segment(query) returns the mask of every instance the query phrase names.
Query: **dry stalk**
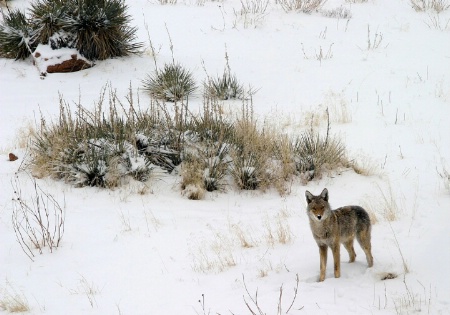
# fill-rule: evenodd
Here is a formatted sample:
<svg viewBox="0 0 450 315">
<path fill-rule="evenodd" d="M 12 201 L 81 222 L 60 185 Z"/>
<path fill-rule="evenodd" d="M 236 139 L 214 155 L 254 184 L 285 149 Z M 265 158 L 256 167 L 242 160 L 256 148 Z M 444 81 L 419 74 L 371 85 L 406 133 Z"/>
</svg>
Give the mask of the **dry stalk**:
<svg viewBox="0 0 450 315">
<path fill-rule="evenodd" d="M 34 190 L 30 201 L 24 199 L 19 180 L 17 175 L 12 183 L 14 191 L 14 208 L 12 214 L 12 221 L 17 240 L 25 254 L 33 261 L 34 253 L 33 248 L 38 250 L 41 255 L 44 247 L 48 247 L 50 252 L 59 247 L 59 245 L 64 233 L 65 203 L 63 208 L 54 197 L 46 192 L 37 184 L 35 179 L 30 176 L 32 181 Z"/>
</svg>

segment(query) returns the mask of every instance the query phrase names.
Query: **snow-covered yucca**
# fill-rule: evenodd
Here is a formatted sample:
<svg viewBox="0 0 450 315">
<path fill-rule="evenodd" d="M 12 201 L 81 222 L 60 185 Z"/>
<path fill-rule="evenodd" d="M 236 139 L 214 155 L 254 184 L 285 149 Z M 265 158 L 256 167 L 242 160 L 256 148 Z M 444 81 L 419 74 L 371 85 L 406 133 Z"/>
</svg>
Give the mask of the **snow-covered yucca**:
<svg viewBox="0 0 450 315">
<path fill-rule="evenodd" d="M 19 59 L 28 57 L 38 44 L 50 44 L 53 49 L 64 47 L 76 48 L 83 56 L 90 60 L 99 60 L 128 55 L 134 53 L 139 53 L 142 43 L 136 42 L 136 28 L 130 26 L 131 18 L 127 13 L 128 8 L 122 0 L 71 0 L 67 1 L 59 0 L 38 0 L 31 4 L 29 19 L 20 11 L 11 11 L 9 15 L 4 15 L 4 21 L 0 27 L 0 54 L 6 57 Z"/>
<path fill-rule="evenodd" d="M 343 165 L 347 164 L 345 154 L 345 145 L 338 139 L 340 138 L 331 137 L 327 131 L 327 136 L 321 136 L 316 130 L 309 130 L 300 135 L 294 142 L 293 150 L 297 171 L 302 174 L 305 181 L 309 181 L 326 170 L 330 170 Z"/>
<path fill-rule="evenodd" d="M 127 13 L 128 7 L 123 0 L 71 0 L 75 2 L 74 7 L 74 12 L 64 20 L 64 29 L 71 33 L 77 34 L 76 48 L 86 58 L 92 60 L 101 60 L 114 57 L 125 56 L 138 52 L 142 46 L 142 43 L 136 42 L 136 34 L 137 28 L 130 26 L 131 17 Z"/>
<path fill-rule="evenodd" d="M 225 71 L 221 77 L 220 76 L 213 78 L 209 79 L 208 81 L 204 83 L 205 92 L 206 92 L 208 96 L 217 98 L 221 100 L 236 99 L 243 97 L 243 87 L 241 83 L 240 83 L 235 75 L 231 75 L 229 72 Z"/>
<path fill-rule="evenodd" d="M 62 47 L 70 46 L 71 41 L 63 37 L 72 37 L 63 30 L 64 22 L 74 11 L 74 1 L 50 0 L 42 0 L 31 3 L 30 14 L 31 25 L 36 33 L 36 41 L 42 44 L 51 44 L 53 50 Z M 58 40 L 54 37 L 59 33 Z M 50 42 L 53 37 L 53 42 L 51 43 Z"/>
<path fill-rule="evenodd" d="M 166 101 L 175 102 L 188 98 L 197 88 L 192 73 L 180 64 L 172 63 L 164 64 L 164 70 L 156 70 L 152 75 L 148 75 L 147 79 L 143 80 L 144 89 L 150 93 L 154 98 Z"/>
<path fill-rule="evenodd" d="M 13 58 L 17 60 L 27 58 L 35 47 L 34 33 L 24 13 L 19 10 L 11 10 L 7 15 L 2 10 L 3 20 L 0 24 L 0 57 Z"/>
</svg>

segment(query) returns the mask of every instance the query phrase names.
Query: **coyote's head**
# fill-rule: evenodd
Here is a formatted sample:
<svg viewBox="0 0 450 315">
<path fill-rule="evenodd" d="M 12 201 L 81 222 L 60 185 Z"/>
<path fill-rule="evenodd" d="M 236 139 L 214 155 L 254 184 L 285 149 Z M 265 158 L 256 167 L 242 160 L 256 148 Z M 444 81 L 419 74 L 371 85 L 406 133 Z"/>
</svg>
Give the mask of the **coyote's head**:
<svg viewBox="0 0 450 315">
<path fill-rule="evenodd" d="M 311 219 L 319 221 L 323 220 L 327 218 L 331 212 L 330 206 L 328 202 L 328 191 L 325 187 L 319 196 L 314 196 L 308 191 L 305 192 L 306 199 L 307 203 L 307 213 Z"/>
</svg>

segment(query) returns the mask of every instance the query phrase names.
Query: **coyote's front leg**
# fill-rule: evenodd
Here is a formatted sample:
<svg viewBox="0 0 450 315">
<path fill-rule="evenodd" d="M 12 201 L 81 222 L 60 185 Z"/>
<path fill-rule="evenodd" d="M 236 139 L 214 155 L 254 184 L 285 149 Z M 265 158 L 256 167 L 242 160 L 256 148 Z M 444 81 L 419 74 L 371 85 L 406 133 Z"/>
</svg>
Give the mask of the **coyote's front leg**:
<svg viewBox="0 0 450 315">
<path fill-rule="evenodd" d="M 326 270 L 327 260 L 327 254 L 328 246 L 326 245 L 319 245 L 320 261 L 320 274 L 319 281 L 324 281 L 325 279 Z"/>
</svg>

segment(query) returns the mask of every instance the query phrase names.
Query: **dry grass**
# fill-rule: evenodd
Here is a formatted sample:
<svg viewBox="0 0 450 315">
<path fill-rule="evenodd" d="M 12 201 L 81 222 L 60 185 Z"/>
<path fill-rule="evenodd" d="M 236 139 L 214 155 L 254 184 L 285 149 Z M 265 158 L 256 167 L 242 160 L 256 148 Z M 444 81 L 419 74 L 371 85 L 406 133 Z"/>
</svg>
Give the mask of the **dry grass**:
<svg viewBox="0 0 450 315">
<path fill-rule="evenodd" d="M 234 24 L 241 23 L 246 28 L 254 27 L 255 28 L 262 24 L 267 14 L 266 12 L 268 4 L 269 4 L 269 0 L 241 0 L 241 10 L 234 10 L 235 20 Z"/>
<path fill-rule="evenodd" d="M 271 173 L 266 171 L 270 168 L 271 159 L 273 155 L 275 144 L 277 140 L 276 135 L 272 132 L 265 129 L 261 130 L 258 127 L 255 120 L 252 115 L 252 107 L 244 107 L 243 114 L 237 121 L 235 125 L 235 132 L 233 141 L 235 145 L 231 152 L 233 162 L 231 173 L 235 181 L 239 188 L 247 190 L 264 189 L 270 186 L 271 178 Z"/>
<path fill-rule="evenodd" d="M 29 312 L 30 308 L 28 302 L 26 298 L 23 294 L 17 292 L 11 285 L 12 284 L 7 283 L 7 288 L 0 291 L 0 310 L 11 313 L 20 313 Z"/>
<path fill-rule="evenodd" d="M 435 11 L 433 12 L 440 13 L 450 8 L 450 2 L 447 0 L 410 0 L 410 3 L 413 9 L 418 12 Z"/>
<path fill-rule="evenodd" d="M 280 4 L 280 5 L 285 12 L 295 11 L 309 14 L 315 11 L 317 11 L 323 6 L 326 1 L 327 0 L 280 0 L 276 3 Z"/>
<path fill-rule="evenodd" d="M 240 224 L 231 224 L 231 229 L 232 231 L 239 241 L 241 247 L 244 248 L 250 248 L 254 247 L 258 244 L 257 243 L 253 238 L 248 227 L 245 230 L 241 228 Z"/>
<path fill-rule="evenodd" d="M 78 286 L 74 289 L 70 289 L 69 292 L 72 294 L 81 295 L 81 294 L 85 295 L 91 307 L 93 308 L 97 306 L 96 296 L 101 293 L 100 288 L 92 282 L 90 282 L 83 276 L 80 277 Z"/>
<path fill-rule="evenodd" d="M 367 196 L 361 203 L 368 213 L 371 219 L 372 223 L 376 223 L 381 219 L 385 221 L 390 222 L 397 220 L 403 212 L 403 202 L 394 192 L 392 187 L 389 182 L 387 186 L 384 190 L 380 185 L 376 185 L 378 193 L 376 194 Z"/>
<path fill-rule="evenodd" d="M 381 176 L 382 174 L 380 168 L 380 166 L 373 160 L 368 156 L 361 156 L 356 159 L 352 161 L 350 161 L 349 165 L 357 174 L 365 176 Z"/>
<path fill-rule="evenodd" d="M 265 229 L 265 233 L 264 237 L 268 245 L 272 247 L 276 244 L 283 244 L 283 245 L 291 243 L 294 237 L 289 224 L 288 217 L 281 210 L 273 219 L 267 216 L 264 222 Z"/>
<path fill-rule="evenodd" d="M 194 157 L 190 157 L 190 158 L 182 163 L 182 169 L 181 173 L 182 177 L 181 186 L 182 192 L 188 199 L 193 200 L 198 200 L 203 199 L 205 192 L 205 188 L 203 178 L 203 166 L 200 160 Z"/>
<path fill-rule="evenodd" d="M 133 181 L 145 182 L 157 171 L 170 173 L 181 164 L 182 180 L 180 186 L 189 199 L 202 199 L 206 191 L 222 190 L 232 179 L 239 189 L 250 190 L 276 188 L 281 195 L 288 194 L 295 175 L 299 175 L 306 182 L 345 163 L 345 147 L 338 138 L 330 135 L 330 118 L 327 110 L 322 114 L 312 114 L 304 124 L 310 125 L 310 130 L 289 136 L 268 121 L 258 121 L 253 114 L 253 102 L 251 96 L 242 99 L 242 108 L 237 113 L 225 115 L 216 97 L 205 96 L 203 105 L 198 114 L 190 112 L 187 104 L 176 103 L 169 106 L 153 99 L 146 110 L 141 109 L 138 101 L 136 106 L 131 87 L 125 103 L 121 101 L 110 86 L 104 88 L 93 110 L 89 110 L 77 103 L 75 115 L 66 101 L 60 98 L 60 116 L 56 122 L 49 123 L 42 117 L 31 147 L 31 168 L 37 177 L 49 176 L 60 179 L 79 187 L 88 186 L 114 188 Z M 340 121 L 349 121 L 345 102 L 340 100 L 333 111 L 340 113 Z M 326 134 L 322 135 L 313 126 L 321 124 L 325 116 L 327 124 Z"/>
<path fill-rule="evenodd" d="M 349 107 L 349 104 L 345 95 L 344 92 L 337 93 L 333 91 L 330 91 L 325 95 L 324 104 L 330 111 L 330 119 L 332 122 L 344 124 L 352 122 L 352 113 Z"/>
<path fill-rule="evenodd" d="M 367 0 L 345 0 L 345 2 L 350 3 L 365 3 L 369 1 Z"/>
<path fill-rule="evenodd" d="M 430 29 L 434 29 L 442 31 L 446 31 L 450 29 L 450 18 L 444 19 L 441 20 L 440 14 L 436 13 L 434 14 L 428 14 L 428 18 L 425 22 L 425 23 Z M 441 87 L 437 87 L 437 93 L 436 93 L 438 97 L 442 97 L 444 95 L 444 91 Z"/>
<path fill-rule="evenodd" d="M 236 261 L 233 253 L 234 243 L 232 238 L 220 233 L 214 233 L 214 236 L 210 239 L 204 241 L 192 255 L 193 258 L 192 269 L 197 272 L 206 273 L 219 273 L 236 266 Z"/>
</svg>

